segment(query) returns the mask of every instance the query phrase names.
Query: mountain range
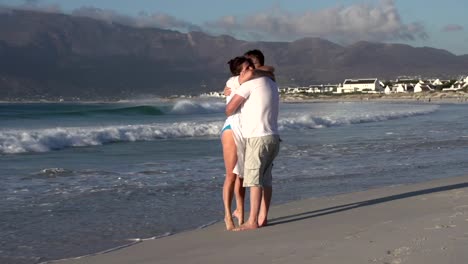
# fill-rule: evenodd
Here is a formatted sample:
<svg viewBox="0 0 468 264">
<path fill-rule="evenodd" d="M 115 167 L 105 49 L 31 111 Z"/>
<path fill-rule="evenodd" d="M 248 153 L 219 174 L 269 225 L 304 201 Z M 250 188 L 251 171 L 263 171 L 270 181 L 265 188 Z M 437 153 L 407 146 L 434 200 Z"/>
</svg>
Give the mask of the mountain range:
<svg viewBox="0 0 468 264">
<path fill-rule="evenodd" d="M 222 89 L 229 74 L 226 63 L 231 58 L 254 48 L 264 51 L 267 64 L 275 67 L 279 86 L 292 86 L 322 83 L 340 83 L 346 78 L 362 78 L 375 77 L 386 80 L 405 75 L 433 76 L 448 78 L 467 73 L 468 65 L 468 55 L 458 56 L 444 50 L 426 47 L 413 47 L 409 45 L 359 42 L 346 47 L 320 38 L 306 38 L 291 42 L 250 42 L 236 39 L 228 35 L 213 36 L 200 32 L 185 33 L 154 28 L 138 28 L 81 17 L 52 13 L 18 10 L 0 10 L 0 100 L 23 100 L 69 98 L 92 99 L 118 99 L 150 96 L 167 96 L 179 94 L 195 94 Z"/>
</svg>

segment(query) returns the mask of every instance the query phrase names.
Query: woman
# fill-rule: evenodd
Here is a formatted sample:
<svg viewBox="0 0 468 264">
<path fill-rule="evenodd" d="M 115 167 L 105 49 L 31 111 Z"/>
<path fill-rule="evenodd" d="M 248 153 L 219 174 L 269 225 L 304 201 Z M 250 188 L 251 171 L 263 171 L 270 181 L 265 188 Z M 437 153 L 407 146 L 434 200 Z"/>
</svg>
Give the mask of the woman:
<svg viewBox="0 0 468 264">
<path fill-rule="evenodd" d="M 245 190 L 242 186 L 243 157 L 244 143 L 240 129 L 239 113 L 235 113 L 227 118 L 223 127 L 221 134 L 221 138 L 223 149 L 223 155 L 226 171 L 226 176 L 223 188 L 223 200 L 225 211 L 225 222 L 227 231 L 235 228 L 232 216 L 236 217 L 240 226 L 244 221 L 244 204 Z M 251 60 L 245 57 L 236 57 L 228 62 L 232 76 L 226 83 L 225 91 L 226 99 L 226 103 L 230 102 L 231 97 L 240 86 L 239 80 L 239 76 L 242 71 L 249 67 L 253 68 L 254 66 Z M 231 204 L 234 193 L 236 200 L 236 210 L 231 215 Z"/>
</svg>

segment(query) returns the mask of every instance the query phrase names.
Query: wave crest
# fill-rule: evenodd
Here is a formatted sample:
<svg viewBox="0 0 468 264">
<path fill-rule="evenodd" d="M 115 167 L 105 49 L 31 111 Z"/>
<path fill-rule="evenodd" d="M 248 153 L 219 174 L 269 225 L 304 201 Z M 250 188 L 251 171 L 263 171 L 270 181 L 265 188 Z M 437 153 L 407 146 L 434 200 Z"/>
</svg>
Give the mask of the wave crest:
<svg viewBox="0 0 468 264">
<path fill-rule="evenodd" d="M 190 122 L 190 123 L 159 124 L 98 127 L 74 128 L 76 127 L 33 130 L 27 131 L 10 131 L 0 132 L 0 153 L 6 153 L 10 154 L 32 152 L 44 152 L 63 149 L 69 147 L 74 147 L 95 146 L 115 142 L 149 141 L 157 139 L 210 136 L 218 135 L 222 125 L 221 121 L 202 124 Z"/>
<path fill-rule="evenodd" d="M 224 112 L 226 106 L 224 102 L 202 102 L 187 100 L 183 100 L 176 102 L 176 103 L 173 107 L 170 112 L 172 114 L 199 114 L 216 113 L 220 113 Z"/>
<path fill-rule="evenodd" d="M 191 137 L 218 136 L 223 122 L 211 122 L 183 122 L 167 124 L 152 124 L 102 127 L 67 127 L 48 129 L 26 130 L 12 130 L 0 131 L 0 153 L 8 154 L 34 152 L 44 152 L 72 147 L 96 146 L 114 142 L 150 141 L 161 139 Z M 315 116 L 311 114 L 306 114 L 290 117 L 283 117 L 279 121 L 279 130 L 314 129 L 341 126 L 352 124 L 375 122 L 427 114 L 437 110 L 439 106 L 429 106 L 413 109 L 393 110 L 389 111 L 350 113 L 345 115 L 341 114 L 334 116 Z M 217 108 L 224 110 L 224 103 L 214 104 L 193 103 L 193 101 L 182 101 L 175 105 L 172 111 L 179 113 L 186 111 L 212 111 Z"/>
<path fill-rule="evenodd" d="M 331 127 L 353 124 L 376 122 L 409 117 L 413 116 L 429 114 L 437 110 L 439 106 L 430 106 L 419 109 L 407 110 L 398 110 L 376 113 L 364 113 L 356 114 L 358 113 L 349 114 L 349 116 L 337 116 L 339 117 L 329 116 L 318 117 L 311 114 L 306 114 L 295 117 L 279 120 L 279 130 L 288 129 L 313 129 Z"/>
</svg>

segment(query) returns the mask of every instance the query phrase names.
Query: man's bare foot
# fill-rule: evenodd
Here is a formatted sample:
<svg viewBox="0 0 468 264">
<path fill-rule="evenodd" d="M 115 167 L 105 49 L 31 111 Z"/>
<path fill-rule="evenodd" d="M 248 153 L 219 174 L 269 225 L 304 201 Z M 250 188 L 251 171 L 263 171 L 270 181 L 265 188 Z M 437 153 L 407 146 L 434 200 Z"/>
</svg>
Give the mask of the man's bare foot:
<svg viewBox="0 0 468 264">
<path fill-rule="evenodd" d="M 259 227 L 256 223 L 254 224 L 246 223 L 244 224 L 239 227 L 234 229 L 234 231 L 242 231 L 258 229 Z"/>
<path fill-rule="evenodd" d="M 267 217 L 265 215 L 259 214 L 258 221 L 258 226 L 261 227 L 266 226 L 267 224 Z"/>
<path fill-rule="evenodd" d="M 262 221 L 259 220 L 258 225 L 260 227 L 262 227 L 267 226 L 268 222 L 267 219 L 265 219 Z"/>
<path fill-rule="evenodd" d="M 225 217 L 224 222 L 225 220 L 226 230 L 230 231 L 235 229 L 235 226 L 233 221 L 232 218 L 226 218 Z"/>
<path fill-rule="evenodd" d="M 244 218 L 241 213 L 240 210 L 236 209 L 233 213 L 232 216 L 236 218 L 238 222 L 239 227 L 240 226 L 244 223 L 244 219 L 242 218 Z"/>
</svg>

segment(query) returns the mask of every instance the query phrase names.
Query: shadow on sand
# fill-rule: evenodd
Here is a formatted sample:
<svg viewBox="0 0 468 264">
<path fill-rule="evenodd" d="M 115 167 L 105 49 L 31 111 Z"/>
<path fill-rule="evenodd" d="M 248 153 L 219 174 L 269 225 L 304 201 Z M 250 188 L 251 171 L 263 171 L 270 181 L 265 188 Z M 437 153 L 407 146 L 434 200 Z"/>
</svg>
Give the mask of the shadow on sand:
<svg viewBox="0 0 468 264">
<path fill-rule="evenodd" d="M 327 208 L 291 215 L 282 217 L 274 218 L 269 221 L 268 226 L 272 226 L 282 224 L 299 221 L 307 219 L 321 216 L 340 212 L 373 205 L 417 196 L 422 195 L 452 190 L 456 189 L 460 189 L 468 187 L 468 182 L 464 182 L 466 183 L 462 183 L 432 188 L 415 191 L 379 198 L 358 202 L 335 206 Z"/>
</svg>

